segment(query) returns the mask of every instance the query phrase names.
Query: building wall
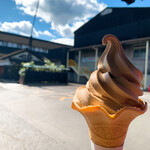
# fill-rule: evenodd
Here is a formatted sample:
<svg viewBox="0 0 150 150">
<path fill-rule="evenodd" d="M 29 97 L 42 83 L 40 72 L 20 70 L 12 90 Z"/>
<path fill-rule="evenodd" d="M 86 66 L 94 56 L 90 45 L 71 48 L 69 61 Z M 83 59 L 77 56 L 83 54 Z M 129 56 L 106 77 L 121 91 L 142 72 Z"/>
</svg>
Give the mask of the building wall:
<svg viewBox="0 0 150 150">
<path fill-rule="evenodd" d="M 101 43 L 101 39 L 107 34 L 112 34 L 116 36 L 121 40 L 126 40 L 140 38 L 144 37 L 148 37 L 150 34 L 149 25 L 150 27 L 150 19 L 149 17 L 150 13 L 150 9 L 149 7 L 147 8 L 107 8 L 102 12 L 101 12 L 77 30 L 75 32 L 75 47 L 81 47 L 93 45 L 97 45 L 97 44 Z M 111 12 L 104 15 L 103 12 L 108 10 L 111 10 Z"/>
<path fill-rule="evenodd" d="M 149 31 L 150 22 L 150 17 L 149 19 L 150 12 L 150 8 L 148 7 L 146 8 L 107 8 L 102 12 L 98 14 L 93 18 L 77 30 L 75 32 L 75 43 L 74 48 L 78 48 L 101 44 L 102 38 L 107 34 L 112 34 L 116 36 L 120 41 L 132 41 L 132 39 L 136 40 L 137 38 L 137 43 L 131 44 L 131 43 L 127 45 L 127 43 L 123 45 L 127 58 L 144 74 L 145 70 L 145 52 L 142 52 L 143 48 L 140 51 L 141 46 L 142 48 L 143 46 L 145 50 L 146 48 L 146 40 L 145 43 L 139 43 L 138 39 L 147 37 L 147 39 L 150 35 L 150 29 Z M 81 66 L 83 66 L 88 67 L 92 72 L 95 68 L 95 59 L 94 61 L 95 54 L 93 50 L 83 50 L 82 54 L 81 55 Z M 99 53 L 98 51 L 99 58 L 103 52 L 103 48 L 99 48 Z M 78 62 L 78 54 L 76 54 L 75 60 Z M 150 75 L 150 67 L 148 67 L 148 72 Z M 150 84 L 150 78 L 148 75 L 148 81 Z M 149 60 L 148 65 L 149 66 L 150 65 L 150 61 Z M 149 59 L 150 57 L 150 51 L 149 53 Z M 139 54 L 136 52 L 140 52 Z"/>
<path fill-rule="evenodd" d="M 95 68 L 95 52 L 92 48 L 91 50 L 81 51 L 81 67 L 88 67 L 92 72 Z"/>
<path fill-rule="evenodd" d="M 0 54 L 1 52 L 1 48 L 16 49 L 22 49 L 29 48 L 29 45 L 30 37 L 22 36 L 15 34 L 8 33 L 6 32 L 1 32 L 0 30 Z M 34 51 L 40 53 L 45 53 L 47 54 L 50 49 L 63 48 L 63 47 L 66 48 L 70 48 L 72 47 L 67 45 L 51 42 L 47 41 L 38 39 L 32 38 L 32 51 Z"/>
<path fill-rule="evenodd" d="M 140 58 L 136 58 L 134 55 L 134 51 L 140 49 L 141 47 L 145 49 L 146 52 L 146 43 L 140 43 L 139 47 L 138 44 L 130 45 L 126 45 L 124 46 L 123 44 L 123 48 L 126 56 L 132 64 L 138 68 L 144 75 L 145 72 L 145 57 Z M 81 59 L 80 63 L 81 62 L 80 66 L 82 67 L 86 67 L 88 68 L 93 72 L 95 69 L 95 50 L 91 49 L 84 49 L 86 50 L 81 50 Z M 105 46 L 98 49 L 98 59 L 100 58 L 105 48 Z M 76 63 L 78 63 L 78 52 L 76 52 L 75 59 Z M 80 83 L 86 83 L 84 82 L 88 80 L 86 78 L 86 80 L 82 78 L 80 78 Z M 150 76 L 149 74 L 147 78 L 148 80 L 148 81 L 147 85 L 150 86 Z M 148 67 L 148 72 L 150 75 L 150 67 Z M 73 79 L 76 81 L 76 77 L 75 75 Z M 148 63 L 148 66 L 150 66 L 150 60 Z M 149 59 L 150 57 L 150 51 L 149 53 Z M 143 77 L 144 79 L 144 76 Z"/>
<path fill-rule="evenodd" d="M 138 58 L 134 58 L 133 54 L 134 52 L 134 47 L 132 46 L 127 49 L 126 50 L 126 54 L 127 58 L 134 64 L 132 65 L 136 66 L 143 74 L 145 70 L 145 60 L 143 57 L 142 59 Z"/>
<path fill-rule="evenodd" d="M 150 34 L 149 25 L 150 27 L 150 19 L 142 21 L 141 21 L 128 24 L 124 24 L 119 26 L 113 27 L 110 26 L 109 28 L 100 30 L 94 31 L 89 32 L 80 34 L 75 34 L 75 47 L 81 47 L 85 46 L 96 45 L 101 43 L 101 39 L 107 34 L 112 34 L 116 36 L 119 40 L 124 40 L 133 39 L 141 37 L 148 37 Z M 143 27 L 144 25 L 144 29 Z"/>
<path fill-rule="evenodd" d="M 147 89 L 150 86 L 150 74 L 147 75 Z M 143 74 L 143 77 L 144 77 L 144 74 Z M 143 80 L 143 83 L 144 83 L 144 80 Z M 143 79 L 145 79 L 143 78 Z"/>
<path fill-rule="evenodd" d="M 67 53 L 69 49 L 67 48 L 59 48 L 50 50 L 49 49 L 48 58 L 57 65 L 62 65 L 62 64 L 66 66 Z"/>
<path fill-rule="evenodd" d="M 89 49 L 81 50 L 81 55 L 80 66 L 82 67 L 86 67 L 90 69 L 92 71 L 96 70 L 95 69 L 95 63 L 97 63 L 95 58 L 95 50 L 91 48 L 92 49 Z M 99 59 L 102 54 L 104 50 L 104 46 L 103 48 L 99 48 L 98 51 L 98 59 L 97 60 L 99 60 Z M 78 62 L 78 52 L 79 51 L 75 52 L 75 58 L 74 59 L 77 64 Z M 71 51 L 70 53 L 72 53 Z"/>
<path fill-rule="evenodd" d="M 145 55 L 144 57 L 140 57 L 138 58 L 134 57 L 134 50 L 135 52 L 137 48 L 137 50 L 140 49 L 142 47 L 144 50 L 145 48 L 145 53 L 146 51 L 146 43 L 141 44 L 144 46 L 139 46 L 137 44 L 136 48 L 134 45 L 129 46 L 124 48 L 125 52 L 125 53 L 127 57 L 133 64 L 135 66 L 144 74 L 145 72 Z M 148 73 L 150 73 L 150 67 L 148 67 Z M 148 61 L 148 66 L 150 66 L 150 61 Z M 148 56 L 150 59 L 150 53 L 149 51 L 149 56 Z"/>
</svg>

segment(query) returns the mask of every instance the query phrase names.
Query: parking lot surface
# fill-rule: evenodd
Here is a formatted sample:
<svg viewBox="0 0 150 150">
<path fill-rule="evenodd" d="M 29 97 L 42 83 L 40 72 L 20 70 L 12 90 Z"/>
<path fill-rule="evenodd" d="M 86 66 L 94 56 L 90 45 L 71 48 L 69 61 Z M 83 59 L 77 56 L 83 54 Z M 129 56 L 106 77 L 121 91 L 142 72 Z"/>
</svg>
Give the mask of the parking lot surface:
<svg viewBox="0 0 150 150">
<path fill-rule="evenodd" d="M 14 83 L 2 83 L 1 81 L 0 86 L 0 149 L 3 150 L 90 150 L 90 140 L 88 134 L 88 128 L 84 119 L 78 112 L 71 109 L 71 103 L 73 96 L 75 93 L 76 88 L 80 86 L 79 84 L 70 84 L 66 86 L 64 85 L 60 86 L 56 85 L 22 85 Z M 149 142 L 150 140 L 150 112 L 148 107 L 148 111 L 143 115 L 136 118 L 130 125 L 124 147 L 127 150 L 150 150 Z M 144 91 L 144 96 L 141 98 L 149 103 L 150 103 L 150 93 Z"/>
</svg>

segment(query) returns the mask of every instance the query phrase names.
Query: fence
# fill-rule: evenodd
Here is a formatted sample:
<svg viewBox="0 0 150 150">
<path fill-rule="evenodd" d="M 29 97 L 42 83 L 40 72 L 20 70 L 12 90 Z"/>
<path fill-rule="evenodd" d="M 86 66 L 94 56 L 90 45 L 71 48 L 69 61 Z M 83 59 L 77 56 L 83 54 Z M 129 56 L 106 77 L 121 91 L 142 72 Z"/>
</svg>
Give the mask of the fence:
<svg viewBox="0 0 150 150">
<path fill-rule="evenodd" d="M 24 82 L 25 84 L 28 83 L 40 83 L 44 82 L 49 83 L 55 83 L 53 84 L 58 83 L 67 84 L 68 82 L 68 76 L 67 71 L 59 72 L 52 72 L 38 71 L 40 72 L 34 71 L 29 69 L 29 70 L 26 71 L 26 74 L 24 78 Z"/>
</svg>

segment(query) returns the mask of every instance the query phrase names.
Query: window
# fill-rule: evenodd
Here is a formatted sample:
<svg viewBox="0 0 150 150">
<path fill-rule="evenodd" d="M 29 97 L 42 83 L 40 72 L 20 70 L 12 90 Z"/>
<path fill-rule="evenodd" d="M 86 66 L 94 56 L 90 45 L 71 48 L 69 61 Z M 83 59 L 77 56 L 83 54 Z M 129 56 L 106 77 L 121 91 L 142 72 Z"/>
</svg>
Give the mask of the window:
<svg viewBox="0 0 150 150">
<path fill-rule="evenodd" d="M 37 47 L 32 47 L 32 51 L 43 53 L 48 53 L 48 49 L 45 49 Z"/>
<path fill-rule="evenodd" d="M 29 48 L 29 46 L 27 45 L 22 45 L 22 49 Z"/>
<path fill-rule="evenodd" d="M 44 53 L 48 54 L 48 49 L 43 49 L 43 53 Z"/>
<path fill-rule="evenodd" d="M 37 47 L 35 47 L 35 51 L 38 52 L 39 52 L 39 48 Z"/>
<path fill-rule="evenodd" d="M 43 53 L 44 53 L 44 49 L 42 48 L 38 48 L 38 52 Z"/>
<path fill-rule="evenodd" d="M 33 48 L 30 50 L 35 51 L 35 47 L 31 47 Z"/>
<path fill-rule="evenodd" d="M 137 48 L 135 49 L 134 50 L 133 57 L 136 58 L 145 58 L 146 50 L 145 48 Z"/>
<path fill-rule="evenodd" d="M 9 42 L 8 41 L 7 46 L 10 47 L 16 48 L 17 46 L 17 44 L 15 43 Z"/>
<path fill-rule="evenodd" d="M 4 41 L 2 42 L 2 46 L 8 46 L 8 42 Z"/>
<path fill-rule="evenodd" d="M 17 44 L 17 48 L 21 48 L 20 49 L 22 48 L 22 44 Z"/>
<path fill-rule="evenodd" d="M 12 43 L 12 47 L 15 48 L 17 48 L 17 43 Z"/>
<path fill-rule="evenodd" d="M 8 47 L 12 47 L 13 45 L 13 43 L 12 42 L 8 42 Z"/>
</svg>

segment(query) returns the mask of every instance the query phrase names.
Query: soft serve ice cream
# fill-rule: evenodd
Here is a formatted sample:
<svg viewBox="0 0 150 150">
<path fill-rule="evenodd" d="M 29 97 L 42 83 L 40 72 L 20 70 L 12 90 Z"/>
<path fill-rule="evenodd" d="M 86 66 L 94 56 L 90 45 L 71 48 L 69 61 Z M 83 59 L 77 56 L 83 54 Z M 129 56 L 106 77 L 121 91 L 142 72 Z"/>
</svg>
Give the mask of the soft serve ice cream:
<svg viewBox="0 0 150 150">
<path fill-rule="evenodd" d="M 92 73 L 89 80 L 86 85 L 78 88 L 72 102 L 72 108 L 79 111 L 83 115 L 87 122 L 89 129 L 90 137 L 93 142 L 98 145 L 105 147 L 110 147 L 108 148 L 117 147 L 123 145 L 126 135 L 127 130 L 130 123 L 135 117 L 142 114 L 146 111 L 147 107 L 147 103 L 145 103 L 137 97 L 142 95 L 143 93 L 140 87 L 140 83 L 143 77 L 142 73 L 127 59 L 125 55 L 122 47 L 119 41 L 115 36 L 111 35 L 106 35 L 103 39 L 102 43 L 107 46 L 98 63 L 98 69 Z"/>
</svg>

